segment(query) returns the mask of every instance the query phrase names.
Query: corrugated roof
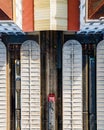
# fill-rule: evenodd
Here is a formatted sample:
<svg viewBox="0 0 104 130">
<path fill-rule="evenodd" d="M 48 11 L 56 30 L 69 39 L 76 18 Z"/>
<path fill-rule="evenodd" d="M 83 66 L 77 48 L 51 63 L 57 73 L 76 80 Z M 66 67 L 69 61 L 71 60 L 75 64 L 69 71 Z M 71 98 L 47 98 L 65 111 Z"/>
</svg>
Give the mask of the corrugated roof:
<svg viewBox="0 0 104 130">
<path fill-rule="evenodd" d="M 19 35 L 20 34 L 21 35 L 25 33 L 14 23 L 14 22 L 10 20 L 11 21 L 0 21 L 0 34 L 14 35 Z"/>
<path fill-rule="evenodd" d="M 104 34 L 104 26 L 101 25 L 95 26 L 92 25 L 92 27 L 87 26 L 83 27 L 80 31 L 77 32 L 77 34 Z"/>
</svg>

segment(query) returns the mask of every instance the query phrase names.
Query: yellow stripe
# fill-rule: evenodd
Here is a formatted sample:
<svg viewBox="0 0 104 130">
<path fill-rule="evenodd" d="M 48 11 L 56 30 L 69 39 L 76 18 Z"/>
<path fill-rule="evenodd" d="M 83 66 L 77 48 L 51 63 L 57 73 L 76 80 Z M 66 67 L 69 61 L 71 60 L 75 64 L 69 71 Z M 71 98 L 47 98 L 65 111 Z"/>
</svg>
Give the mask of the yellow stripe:
<svg viewBox="0 0 104 130">
<path fill-rule="evenodd" d="M 13 0 L 13 21 L 16 22 L 16 0 Z"/>
</svg>

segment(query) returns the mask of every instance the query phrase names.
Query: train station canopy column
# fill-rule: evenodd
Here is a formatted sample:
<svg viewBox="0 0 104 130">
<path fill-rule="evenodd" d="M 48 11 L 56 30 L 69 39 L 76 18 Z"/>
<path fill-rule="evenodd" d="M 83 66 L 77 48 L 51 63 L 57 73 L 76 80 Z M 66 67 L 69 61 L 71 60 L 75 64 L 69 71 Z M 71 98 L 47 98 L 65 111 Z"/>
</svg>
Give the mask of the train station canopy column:
<svg viewBox="0 0 104 130">
<path fill-rule="evenodd" d="M 40 105 L 40 72 L 40 47 L 36 42 L 31 40 L 28 40 L 24 42 L 21 47 L 21 130 L 40 130 L 41 128 L 41 124 L 40 120 L 41 116 Z"/>
<path fill-rule="evenodd" d="M 0 40 L 0 130 L 8 130 L 8 113 L 7 115 L 8 109 L 8 105 L 7 105 L 8 103 L 7 99 L 8 101 L 7 86 L 6 70 L 6 62 L 7 58 L 6 53 L 6 48 L 4 44 L 4 42 L 3 44 Z"/>
<path fill-rule="evenodd" d="M 63 89 L 62 93 L 63 97 L 63 130 L 81 130 L 83 129 L 82 112 L 82 50 L 81 46 L 79 42 L 74 40 L 70 40 L 66 42 L 63 47 Z"/>
<path fill-rule="evenodd" d="M 96 91 L 97 97 L 97 103 L 96 101 L 97 107 L 97 130 L 103 130 L 104 128 L 104 40 L 102 41 L 99 43 L 98 42 L 97 51 L 97 87 Z"/>
</svg>

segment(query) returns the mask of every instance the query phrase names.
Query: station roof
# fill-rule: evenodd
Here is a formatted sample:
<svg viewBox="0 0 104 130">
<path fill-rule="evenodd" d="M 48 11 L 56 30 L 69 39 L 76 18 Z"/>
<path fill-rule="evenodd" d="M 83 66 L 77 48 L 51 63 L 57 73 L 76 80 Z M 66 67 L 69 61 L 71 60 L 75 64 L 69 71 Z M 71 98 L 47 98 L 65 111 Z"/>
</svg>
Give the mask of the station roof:
<svg viewBox="0 0 104 130">
<path fill-rule="evenodd" d="M 92 25 L 92 27 L 90 24 L 90 27 L 88 26 L 83 27 L 80 31 L 77 32 L 77 34 L 86 34 L 84 35 L 91 34 L 104 34 L 104 26 L 100 25 L 96 26 Z"/>
<path fill-rule="evenodd" d="M 0 20 L 0 35 L 24 35 L 25 34 L 14 22 L 10 20 L 11 21 L 4 20 L 6 21 Z"/>
</svg>

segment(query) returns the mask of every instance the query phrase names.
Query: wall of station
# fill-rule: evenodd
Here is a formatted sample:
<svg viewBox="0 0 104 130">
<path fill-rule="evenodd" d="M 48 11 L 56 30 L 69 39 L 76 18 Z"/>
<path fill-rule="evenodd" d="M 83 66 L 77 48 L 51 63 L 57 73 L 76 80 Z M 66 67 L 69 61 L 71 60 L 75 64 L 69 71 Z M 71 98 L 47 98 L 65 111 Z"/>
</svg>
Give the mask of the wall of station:
<svg viewBox="0 0 104 130">
<path fill-rule="evenodd" d="M 2 113 L 5 115 L 2 121 L 2 114 L 0 120 L 0 127 L 7 130 L 13 130 L 18 128 L 23 129 L 31 129 L 48 130 L 51 126 L 55 130 L 75 129 L 88 130 L 88 129 L 95 130 L 99 130 L 99 128 L 103 127 L 103 104 L 103 65 L 103 61 L 101 57 L 103 58 L 103 46 L 104 42 L 103 40 L 93 43 L 88 44 L 83 42 L 76 39 L 75 35 L 68 34 L 64 34 L 64 32 L 49 31 L 39 32 L 35 35 L 7 36 L 2 36 L 1 49 L 4 47 L 5 51 L 0 51 L 1 61 L 4 60 L 2 63 L 6 63 L 0 66 L 2 70 L 0 74 L 2 78 L 0 78 L 1 90 L 2 92 L 0 96 L 2 96 L 4 100 L 0 100 L 1 106 L 0 113 Z M 96 121 L 97 123 L 97 129 L 96 126 Z M 6 56 L 6 58 L 1 58 Z"/>
</svg>

